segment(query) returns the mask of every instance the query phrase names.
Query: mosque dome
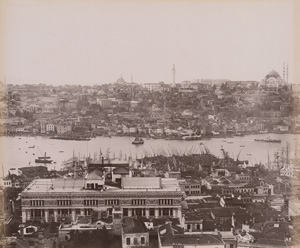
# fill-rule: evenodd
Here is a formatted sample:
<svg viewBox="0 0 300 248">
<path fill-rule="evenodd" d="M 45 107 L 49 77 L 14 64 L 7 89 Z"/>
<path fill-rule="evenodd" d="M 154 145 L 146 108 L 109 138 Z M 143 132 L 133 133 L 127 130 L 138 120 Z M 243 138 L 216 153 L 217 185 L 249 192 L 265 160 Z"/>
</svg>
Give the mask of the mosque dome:
<svg viewBox="0 0 300 248">
<path fill-rule="evenodd" d="M 127 82 L 123 79 L 122 75 L 115 83 L 116 84 L 124 84 Z"/>
<path fill-rule="evenodd" d="M 281 78 L 278 72 L 274 70 L 271 71 L 267 74 L 265 78 L 267 79 L 271 77 L 276 78 L 276 79 Z"/>
</svg>

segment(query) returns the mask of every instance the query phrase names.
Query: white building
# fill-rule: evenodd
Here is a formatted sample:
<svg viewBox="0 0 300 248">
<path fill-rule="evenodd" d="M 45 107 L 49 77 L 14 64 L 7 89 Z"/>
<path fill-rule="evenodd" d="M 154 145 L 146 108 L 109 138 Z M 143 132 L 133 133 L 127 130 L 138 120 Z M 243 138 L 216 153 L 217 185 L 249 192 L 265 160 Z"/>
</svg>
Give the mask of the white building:
<svg viewBox="0 0 300 248">
<path fill-rule="evenodd" d="M 47 133 L 51 132 L 55 132 L 55 125 L 53 124 L 48 123 L 50 124 L 46 124 L 46 131 Z"/>
<path fill-rule="evenodd" d="M 68 218 L 72 221 L 76 221 L 79 216 L 89 216 L 94 215 L 101 216 L 104 212 L 112 216 L 112 210 L 114 206 L 119 206 L 122 212 L 124 217 L 137 216 L 144 216 L 147 218 L 157 218 L 160 216 L 171 216 L 182 221 L 181 206 L 181 200 L 184 194 L 181 190 L 176 179 L 167 179 L 156 177 L 126 177 L 122 178 L 121 188 L 104 185 L 100 175 L 96 173 L 83 179 L 36 179 L 21 193 L 22 213 L 22 223 L 34 220 L 53 221 L 58 222 L 62 219 Z"/>
</svg>

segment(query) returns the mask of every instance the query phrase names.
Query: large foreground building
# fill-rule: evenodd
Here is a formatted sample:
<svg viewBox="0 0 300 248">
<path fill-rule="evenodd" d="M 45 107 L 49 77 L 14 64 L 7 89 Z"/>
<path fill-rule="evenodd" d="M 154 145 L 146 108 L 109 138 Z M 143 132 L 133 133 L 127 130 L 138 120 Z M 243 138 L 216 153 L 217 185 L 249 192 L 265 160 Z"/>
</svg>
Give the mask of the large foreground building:
<svg viewBox="0 0 300 248">
<path fill-rule="evenodd" d="M 183 193 L 180 188 L 176 179 L 164 179 L 157 177 L 152 177 L 146 178 L 142 177 L 122 178 L 121 188 L 111 187 L 104 184 L 104 178 L 100 175 L 95 174 L 90 174 L 84 179 L 39 179 L 35 180 L 21 193 L 22 207 L 22 222 L 24 223 L 28 221 L 35 220 L 50 222 L 50 221 L 59 222 L 67 219 L 75 223 L 80 216 L 93 216 L 100 219 L 103 214 L 108 215 L 112 215 L 113 208 L 117 206 L 121 209 L 124 217 L 129 216 L 144 216 L 148 218 L 157 218 L 160 216 L 169 216 L 180 219 L 182 222 L 181 203 Z"/>
</svg>

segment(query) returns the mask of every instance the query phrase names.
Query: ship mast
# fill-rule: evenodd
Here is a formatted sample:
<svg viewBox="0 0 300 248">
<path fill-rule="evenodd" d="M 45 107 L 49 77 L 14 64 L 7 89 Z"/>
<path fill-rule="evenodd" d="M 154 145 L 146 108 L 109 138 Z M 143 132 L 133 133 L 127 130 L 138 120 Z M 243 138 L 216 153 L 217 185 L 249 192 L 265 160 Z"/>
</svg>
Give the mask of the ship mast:
<svg viewBox="0 0 300 248">
<path fill-rule="evenodd" d="M 287 141 L 286 146 L 286 164 L 289 164 L 290 163 L 289 154 L 289 144 Z"/>
<path fill-rule="evenodd" d="M 269 149 L 268 151 L 268 156 L 267 165 L 268 169 L 272 169 L 270 167 L 270 162 Z"/>
</svg>

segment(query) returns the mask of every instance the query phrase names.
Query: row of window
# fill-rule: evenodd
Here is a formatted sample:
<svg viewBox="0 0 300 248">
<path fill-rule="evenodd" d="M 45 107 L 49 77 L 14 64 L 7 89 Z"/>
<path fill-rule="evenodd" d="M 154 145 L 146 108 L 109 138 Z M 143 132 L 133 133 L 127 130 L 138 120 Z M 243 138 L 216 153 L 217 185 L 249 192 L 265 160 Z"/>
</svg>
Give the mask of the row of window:
<svg viewBox="0 0 300 248">
<path fill-rule="evenodd" d="M 158 216 L 173 216 L 173 208 L 161 208 L 157 209 L 158 212 Z M 132 208 L 131 211 L 131 215 L 134 216 L 146 216 L 146 209 L 144 208 Z M 155 208 L 149 208 L 149 216 L 155 216 Z M 128 208 L 124 208 L 123 211 L 123 216 L 125 217 L 129 216 L 128 212 Z"/>
<path fill-rule="evenodd" d="M 200 194 L 200 191 L 198 190 L 194 190 L 196 191 L 186 191 L 184 192 L 188 195 L 195 194 Z"/>
<path fill-rule="evenodd" d="M 120 201 L 117 199 L 109 199 L 105 200 L 105 205 L 108 206 L 115 206 L 120 204 Z M 72 201 L 70 200 L 57 200 L 57 206 L 70 206 L 72 205 Z M 146 205 L 146 200 L 144 199 L 133 199 L 131 202 L 132 205 Z M 159 205 L 173 205 L 173 199 L 159 199 Z M 84 200 L 84 206 L 97 206 L 99 202 L 97 201 L 99 200 Z M 44 206 L 44 200 L 31 200 L 30 203 L 31 206 Z"/>
<path fill-rule="evenodd" d="M 173 216 L 173 208 L 161 208 L 157 209 L 157 213 L 155 213 L 155 208 L 149 208 L 149 216 L 154 216 L 158 213 L 158 216 Z M 146 216 L 146 209 L 144 208 L 132 208 L 133 209 L 130 209 L 131 213 L 130 216 Z M 76 216 L 77 215 L 86 215 L 84 216 L 92 215 L 94 209 L 88 208 L 84 209 L 75 209 Z M 31 214 L 31 217 L 45 217 L 45 210 L 43 209 L 32 209 L 30 210 Z M 72 212 L 72 209 L 57 209 L 57 214 L 60 216 L 71 216 Z M 129 210 L 128 208 L 124 208 L 123 211 L 123 216 L 125 217 L 129 216 Z M 55 217 L 54 216 L 54 209 L 49 209 L 49 216 Z M 108 208 L 107 210 L 109 215 L 112 215 L 112 208 Z"/>
<path fill-rule="evenodd" d="M 45 217 L 45 211 L 42 209 L 31 209 L 30 214 L 32 218 L 40 218 Z"/>
<path fill-rule="evenodd" d="M 231 194 L 235 192 L 242 193 L 254 193 L 254 189 L 223 189 L 224 194 Z"/>
<path fill-rule="evenodd" d="M 45 210 L 43 209 L 31 209 L 30 212 L 31 217 L 34 218 L 38 218 L 45 217 Z M 72 209 L 57 209 L 57 214 L 60 216 L 70 216 L 72 213 Z M 90 215 L 91 215 L 93 210 L 91 209 L 83 209 L 83 211 L 79 210 L 81 209 L 76 209 L 75 211 L 76 215 L 79 215 L 84 214 L 85 216 Z M 49 216 L 54 216 L 54 210 L 52 209 L 50 210 L 49 211 Z"/>
<path fill-rule="evenodd" d="M 131 238 L 128 237 L 127 239 L 126 237 L 126 245 L 132 245 L 130 244 L 136 245 L 140 245 L 138 244 L 144 245 L 146 241 L 145 237 L 141 237 L 139 241 L 138 238 L 132 238 L 133 239 L 131 242 Z"/>
<path fill-rule="evenodd" d="M 132 205 L 145 205 L 146 201 L 145 199 L 136 199 L 132 200 Z"/>
<path fill-rule="evenodd" d="M 250 180 L 250 177 L 246 176 L 241 176 L 240 175 L 239 180 Z"/>
<path fill-rule="evenodd" d="M 57 205 L 60 206 L 71 206 L 71 200 L 57 200 Z"/>
<path fill-rule="evenodd" d="M 173 199 L 159 199 L 159 205 L 173 205 Z"/>
<path fill-rule="evenodd" d="M 44 200 L 31 200 L 30 203 L 31 206 L 44 206 Z"/>
<path fill-rule="evenodd" d="M 111 200 L 105 200 L 105 205 L 111 205 L 109 206 L 119 205 L 119 200 L 118 199 L 115 199 Z"/>
<path fill-rule="evenodd" d="M 202 230 L 200 228 L 200 224 L 196 224 L 196 230 Z M 187 230 L 191 230 L 191 224 L 187 224 Z"/>
<path fill-rule="evenodd" d="M 189 189 L 189 188 L 193 189 L 197 189 L 200 188 L 200 185 L 185 185 L 185 189 Z"/>
<path fill-rule="evenodd" d="M 103 189 L 103 185 L 98 185 L 98 183 L 87 183 L 86 185 L 88 189 Z"/>
<path fill-rule="evenodd" d="M 84 200 L 84 206 L 94 206 L 98 205 L 98 200 Z"/>
</svg>

